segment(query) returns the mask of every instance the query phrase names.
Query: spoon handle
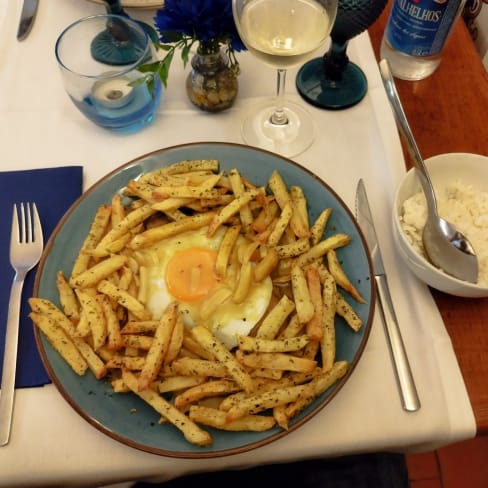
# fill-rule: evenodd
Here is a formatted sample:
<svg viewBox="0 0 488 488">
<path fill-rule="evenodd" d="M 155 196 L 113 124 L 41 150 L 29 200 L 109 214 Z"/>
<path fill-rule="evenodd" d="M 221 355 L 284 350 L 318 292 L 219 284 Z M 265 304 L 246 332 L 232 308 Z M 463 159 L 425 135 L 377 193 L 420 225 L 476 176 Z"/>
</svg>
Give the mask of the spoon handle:
<svg viewBox="0 0 488 488">
<path fill-rule="evenodd" d="M 436 199 L 432 183 L 424 162 L 419 150 L 412 132 L 409 125 L 395 85 L 389 64 L 385 58 L 379 61 L 379 68 L 380 72 L 387 96 L 392 107 L 400 134 L 403 138 L 405 142 L 413 163 L 420 177 L 420 181 L 426 197 L 428 206 L 436 216 L 438 213 Z"/>
</svg>

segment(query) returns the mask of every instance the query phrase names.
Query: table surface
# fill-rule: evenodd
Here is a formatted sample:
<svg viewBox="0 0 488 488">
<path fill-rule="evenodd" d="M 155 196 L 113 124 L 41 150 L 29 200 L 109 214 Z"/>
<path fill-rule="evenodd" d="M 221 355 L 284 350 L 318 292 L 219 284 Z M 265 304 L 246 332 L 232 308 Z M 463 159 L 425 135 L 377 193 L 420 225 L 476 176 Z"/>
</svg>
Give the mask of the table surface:
<svg viewBox="0 0 488 488">
<path fill-rule="evenodd" d="M 459 21 L 446 45 L 442 62 L 433 76 L 418 82 L 396 80 L 397 88 L 422 155 L 427 158 L 440 153 L 465 152 L 488 155 L 487 119 L 488 109 L 488 75 L 463 22 Z M 488 435 L 488 389 L 485 384 L 488 373 L 488 299 L 470 299 L 454 297 L 432 289 L 432 292 L 453 344 L 466 385 L 475 416 L 478 435 Z M 381 17 L 369 30 L 375 54 L 379 60 L 379 48 L 389 10 L 388 6 Z"/>
</svg>

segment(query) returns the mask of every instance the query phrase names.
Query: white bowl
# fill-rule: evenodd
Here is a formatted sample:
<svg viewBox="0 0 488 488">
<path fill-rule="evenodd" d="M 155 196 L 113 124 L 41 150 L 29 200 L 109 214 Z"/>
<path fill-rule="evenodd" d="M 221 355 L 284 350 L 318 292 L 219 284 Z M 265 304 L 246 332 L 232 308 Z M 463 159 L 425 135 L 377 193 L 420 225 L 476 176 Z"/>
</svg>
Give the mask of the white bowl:
<svg viewBox="0 0 488 488">
<path fill-rule="evenodd" d="M 457 279 L 447 274 L 435 267 L 423 256 L 417 252 L 408 240 L 401 226 L 400 218 L 403 202 L 414 194 L 421 190 L 420 184 L 415 170 L 411 169 L 407 173 L 396 191 L 393 208 L 393 232 L 395 243 L 407 265 L 416 276 L 433 288 L 449 294 L 464 297 L 488 297 L 488 288 L 480 285 L 474 284 Z M 431 176 L 434 188 L 438 195 L 450 183 L 457 180 L 466 185 L 471 185 L 475 188 L 484 192 L 488 192 L 488 157 L 474 154 L 462 153 L 447 153 L 429 158 L 425 162 Z"/>
</svg>

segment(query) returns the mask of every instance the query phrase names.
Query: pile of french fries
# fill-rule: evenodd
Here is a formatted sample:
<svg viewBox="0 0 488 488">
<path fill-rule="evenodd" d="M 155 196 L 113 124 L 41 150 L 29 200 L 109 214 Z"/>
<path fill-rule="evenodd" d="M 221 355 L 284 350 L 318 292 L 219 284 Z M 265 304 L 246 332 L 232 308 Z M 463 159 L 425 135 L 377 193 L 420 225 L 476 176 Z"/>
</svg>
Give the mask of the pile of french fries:
<svg viewBox="0 0 488 488">
<path fill-rule="evenodd" d="M 347 373 L 349 363 L 336 359 L 335 318 L 339 314 L 355 332 L 362 327 L 361 319 L 345 299 L 344 292 L 363 304 L 363 299 L 342 268 L 336 250 L 349 244 L 350 236 L 338 232 L 322 239 L 332 210 L 327 208 L 310 224 L 305 194 L 299 186 L 287 187 L 279 173 L 275 170 L 264 187 L 255 186 L 236 170 L 222 173 L 216 160 L 183 161 L 152 171 L 129 183 L 125 189 L 130 204 L 125 205 L 119 194 L 114 195 L 110 203 L 99 207 L 69 276 L 58 271 L 56 285 L 59 292 L 59 304 L 37 297 L 29 299 L 32 321 L 79 376 L 91 371 L 96 378 L 111 381 L 114 391 L 121 394 L 132 392 L 160 413 L 161 423 L 170 423 L 180 430 L 189 443 L 200 446 L 210 445 L 213 439 L 204 426 L 233 431 L 263 431 L 278 426 L 288 430 L 292 418 Z M 180 304 L 174 301 L 156 318 L 146 306 L 148 295 L 146 276 L 151 247 L 170 237 L 203 227 L 211 237 L 219 228 L 226 230 L 218 251 L 215 271 L 223 282 L 202 305 L 201 319 L 193 328 L 184 325 Z M 269 277 L 273 283 L 273 295 L 267 311 L 249 335 L 238 337 L 238 346 L 230 350 L 204 323 L 215 306 L 226 300 L 241 303 L 253 285 Z M 233 281 L 225 280 L 229 263 L 240 268 Z M 237 245 L 237 236 L 245 236 L 244 243 Z"/>
</svg>

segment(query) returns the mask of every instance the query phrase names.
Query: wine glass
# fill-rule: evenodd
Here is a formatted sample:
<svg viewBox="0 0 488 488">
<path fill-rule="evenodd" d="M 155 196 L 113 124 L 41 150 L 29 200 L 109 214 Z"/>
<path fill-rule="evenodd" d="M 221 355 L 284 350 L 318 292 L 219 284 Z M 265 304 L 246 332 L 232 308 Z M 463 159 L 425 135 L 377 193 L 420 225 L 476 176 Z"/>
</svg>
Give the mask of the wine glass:
<svg viewBox="0 0 488 488">
<path fill-rule="evenodd" d="M 250 52 L 263 62 L 277 70 L 277 96 L 274 102 L 268 101 L 253 109 L 244 120 L 242 127 L 242 137 L 247 144 L 273 151 L 289 157 L 294 156 L 302 152 L 312 144 L 314 137 L 314 127 L 313 120 L 307 110 L 297 104 L 284 101 L 286 73 L 288 68 L 298 65 L 311 56 L 328 38 L 334 21 L 337 9 L 337 0 L 233 0 L 232 4 L 235 23 L 242 40 Z"/>
<path fill-rule="evenodd" d="M 360 102 L 367 92 L 367 79 L 360 67 L 350 61 L 346 53 L 349 40 L 363 32 L 375 22 L 385 7 L 387 0 L 339 0 L 336 19 L 331 34 L 331 44 L 329 49 L 323 57 L 310 60 L 299 71 L 296 78 L 297 89 L 305 100 L 315 106 L 328 109 L 344 109 L 352 106 Z"/>
</svg>

